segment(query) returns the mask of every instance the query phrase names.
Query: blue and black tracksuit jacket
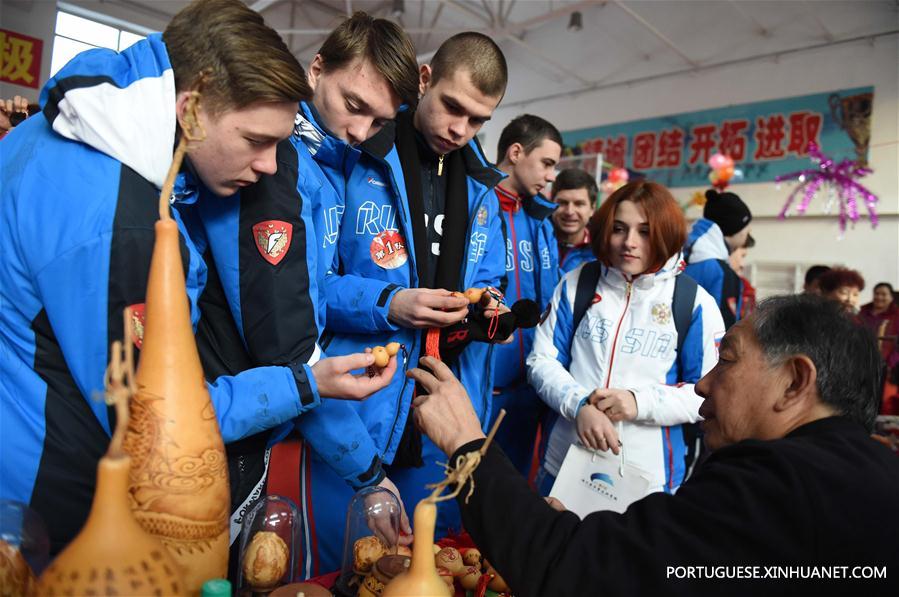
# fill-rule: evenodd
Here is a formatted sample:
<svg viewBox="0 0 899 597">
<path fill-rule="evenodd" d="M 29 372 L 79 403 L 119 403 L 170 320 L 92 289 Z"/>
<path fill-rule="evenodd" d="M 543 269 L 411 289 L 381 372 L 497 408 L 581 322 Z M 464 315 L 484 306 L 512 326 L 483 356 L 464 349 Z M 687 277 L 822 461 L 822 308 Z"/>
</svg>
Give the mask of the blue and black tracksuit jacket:
<svg viewBox="0 0 899 597">
<path fill-rule="evenodd" d="M 123 308 L 143 304 L 158 212 L 158 194 L 175 146 L 175 78 L 161 35 L 152 35 L 121 53 L 97 49 L 80 54 L 48 82 L 41 95 L 43 116 L 29 119 L 3 140 L 0 168 L 0 459 L 0 498 L 26 502 L 42 516 L 50 533 L 51 551 L 59 551 L 82 527 L 91 504 L 98 461 L 107 448 L 115 417 L 100 398 L 111 343 L 124 337 Z M 224 441 L 230 442 L 279 425 L 319 403 L 313 382 L 307 368 L 267 367 L 210 382 L 209 389 Z M 173 212 L 181 230 L 181 250 L 193 322 L 199 319 L 198 299 L 206 284 L 207 272 L 201 249 L 186 232 L 177 209 Z M 172 200 L 176 206 L 201 200 L 202 190 L 188 168 L 180 174 Z M 266 409 L 258 408 L 265 397 Z"/>
</svg>

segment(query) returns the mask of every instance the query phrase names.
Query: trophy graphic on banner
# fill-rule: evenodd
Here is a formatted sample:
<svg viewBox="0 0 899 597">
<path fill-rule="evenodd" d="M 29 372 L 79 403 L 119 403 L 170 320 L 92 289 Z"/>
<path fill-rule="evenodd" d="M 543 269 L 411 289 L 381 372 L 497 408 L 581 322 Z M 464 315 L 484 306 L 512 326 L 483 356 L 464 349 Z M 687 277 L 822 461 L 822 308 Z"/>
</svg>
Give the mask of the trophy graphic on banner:
<svg viewBox="0 0 899 597">
<path fill-rule="evenodd" d="M 869 92 L 850 96 L 843 97 L 835 93 L 831 95 L 828 100 L 833 118 L 837 123 L 847 134 L 854 144 L 856 153 L 856 164 L 860 167 L 867 167 L 867 154 L 870 137 L 870 124 L 872 111 L 873 93 Z"/>
</svg>

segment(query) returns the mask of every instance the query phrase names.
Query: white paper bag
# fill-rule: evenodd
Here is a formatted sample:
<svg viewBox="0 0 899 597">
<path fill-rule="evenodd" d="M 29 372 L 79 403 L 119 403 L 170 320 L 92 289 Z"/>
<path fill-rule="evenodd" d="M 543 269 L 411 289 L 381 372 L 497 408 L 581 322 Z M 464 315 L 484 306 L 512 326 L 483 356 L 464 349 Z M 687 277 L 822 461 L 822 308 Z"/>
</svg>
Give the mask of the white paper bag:
<svg viewBox="0 0 899 597">
<path fill-rule="evenodd" d="M 608 510 L 623 513 L 631 503 L 644 497 L 648 493 L 651 475 L 627 463 L 624 459 L 624 454 L 616 455 L 609 451 L 605 452 L 589 450 L 578 444 L 571 444 L 549 495 L 559 500 L 568 509 L 582 518 L 595 511 Z"/>
</svg>

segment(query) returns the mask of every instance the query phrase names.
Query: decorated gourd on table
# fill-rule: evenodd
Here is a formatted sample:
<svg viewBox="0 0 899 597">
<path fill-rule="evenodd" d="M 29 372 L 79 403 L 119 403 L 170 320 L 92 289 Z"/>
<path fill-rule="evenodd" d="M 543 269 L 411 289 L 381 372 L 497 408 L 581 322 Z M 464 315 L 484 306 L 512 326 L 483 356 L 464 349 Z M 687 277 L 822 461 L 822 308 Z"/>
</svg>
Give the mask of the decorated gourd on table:
<svg viewBox="0 0 899 597">
<path fill-rule="evenodd" d="M 121 345 L 117 342 L 113 349 L 112 379 L 120 380 L 111 384 L 115 389 L 108 394 L 114 396 L 117 415 L 117 426 L 106 455 L 99 461 L 96 487 L 91 511 L 83 529 L 43 573 L 35 594 L 48 597 L 57 595 L 185 595 L 185 586 L 178 566 L 159 540 L 151 536 L 137 523 L 130 508 L 128 494 L 129 472 L 133 461 L 122 448 L 123 436 L 129 420 L 126 394 L 115 396 L 115 392 L 122 392 L 120 361 Z M 130 347 L 130 341 L 126 330 L 126 346 Z"/>
<path fill-rule="evenodd" d="M 21 595 L 31 595 L 36 581 L 31 568 L 17 547 L 0 538 L 0 597 L 17 597 Z"/>
<path fill-rule="evenodd" d="M 420 501 L 416 506 L 414 513 L 414 537 L 412 561 L 409 570 L 397 576 L 387 585 L 382 593 L 383 597 L 412 597 L 453 595 L 453 572 L 445 566 L 451 566 L 461 577 L 467 572 L 461 554 L 453 548 L 445 548 L 434 553 L 434 535 L 437 513 L 437 502 L 455 498 L 465 486 L 469 485 L 469 497 L 474 490 L 473 481 L 469 483 L 472 474 L 480 462 L 505 415 L 505 410 L 501 410 L 485 442 L 479 450 L 468 453 L 459 457 L 454 467 L 447 463 L 447 477 L 439 483 L 427 486 L 433 490 L 430 496 Z M 443 491 L 451 485 L 455 486 L 454 490 L 442 496 Z"/>
<path fill-rule="evenodd" d="M 387 585 L 382 594 L 385 597 L 451 596 L 451 592 L 445 583 L 438 574 L 435 563 L 433 550 L 437 511 L 436 501 L 431 496 L 419 502 L 416 506 L 414 513 L 414 537 L 412 561 L 409 570 L 397 576 Z"/>
<path fill-rule="evenodd" d="M 268 531 L 261 531 L 254 534 L 244 557 L 242 572 L 250 587 L 259 592 L 270 590 L 276 587 L 286 572 L 289 561 L 289 550 L 285 541 L 274 532 Z"/>
<path fill-rule="evenodd" d="M 187 112 L 189 117 L 160 197 L 160 219 L 155 226 L 156 240 L 152 257 L 146 297 L 144 331 L 136 380 L 138 390 L 132 401 L 132 415 L 124 447 L 133 459 L 129 489 L 135 518 L 148 532 L 159 538 L 183 570 L 189 594 L 198 594 L 205 579 L 226 577 L 229 542 L 228 518 L 230 502 L 226 456 L 215 412 L 207 389 L 194 338 L 179 241 L 178 226 L 169 213 L 169 197 L 188 142 L 202 140 L 203 133 L 196 122 L 196 93 Z"/>
<path fill-rule="evenodd" d="M 374 365 L 379 368 L 383 368 L 387 366 L 389 362 L 389 359 L 397 354 L 401 348 L 401 345 L 397 342 L 391 342 L 384 346 L 376 346 L 371 349 L 373 355 L 375 359 Z"/>
<path fill-rule="evenodd" d="M 389 554 L 383 556 L 371 567 L 371 571 L 367 574 L 359 588 L 358 597 L 380 597 L 383 593 L 385 586 L 396 576 L 406 571 L 410 567 L 411 560 L 410 556 L 395 554 Z"/>
</svg>

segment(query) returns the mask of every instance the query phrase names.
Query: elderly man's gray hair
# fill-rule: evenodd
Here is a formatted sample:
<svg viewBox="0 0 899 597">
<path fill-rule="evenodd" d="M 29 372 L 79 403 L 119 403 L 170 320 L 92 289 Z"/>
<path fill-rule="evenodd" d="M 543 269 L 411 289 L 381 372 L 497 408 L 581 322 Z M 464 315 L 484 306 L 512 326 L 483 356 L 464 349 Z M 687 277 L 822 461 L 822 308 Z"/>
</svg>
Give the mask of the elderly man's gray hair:
<svg viewBox="0 0 899 597">
<path fill-rule="evenodd" d="M 883 364 L 873 333 L 847 314 L 839 303 L 812 295 L 775 296 L 761 302 L 752 316 L 753 329 L 768 362 L 772 365 L 778 365 L 791 356 L 803 354 L 815 364 L 817 371 L 817 387 L 821 400 L 843 415 L 862 424 L 871 431 L 878 410 L 883 378 Z"/>
</svg>

